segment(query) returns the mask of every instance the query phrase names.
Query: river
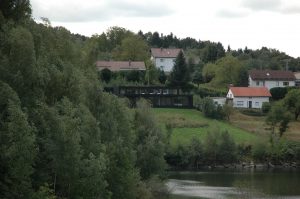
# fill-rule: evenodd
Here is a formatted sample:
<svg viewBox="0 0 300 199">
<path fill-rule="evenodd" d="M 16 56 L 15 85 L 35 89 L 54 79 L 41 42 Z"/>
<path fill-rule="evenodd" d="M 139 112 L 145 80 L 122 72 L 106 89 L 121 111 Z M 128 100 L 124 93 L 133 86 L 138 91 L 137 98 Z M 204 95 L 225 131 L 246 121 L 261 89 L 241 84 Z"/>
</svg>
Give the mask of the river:
<svg viewBox="0 0 300 199">
<path fill-rule="evenodd" d="M 250 198 L 265 199 L 273 198 L 280 199 L 300 199 L 300 170 L 279 170 L 274 169 L 272 170 L 224 170 L 212 171 L 190 172 L 171 172 L 167 184 L 173 199 L 189 199 L 193 198 L 210 199 L 237 198 L 246 199 Z"/>
</svg>

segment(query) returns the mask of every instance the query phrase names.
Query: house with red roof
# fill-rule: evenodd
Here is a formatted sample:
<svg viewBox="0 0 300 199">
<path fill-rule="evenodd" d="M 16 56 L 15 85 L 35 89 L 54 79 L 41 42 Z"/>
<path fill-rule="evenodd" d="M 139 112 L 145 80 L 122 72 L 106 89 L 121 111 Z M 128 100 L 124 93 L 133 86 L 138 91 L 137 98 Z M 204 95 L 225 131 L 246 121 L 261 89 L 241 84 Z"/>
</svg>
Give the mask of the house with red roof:
<svg viewBox="0 0 300 199">
<path fill-rule="evenodd" d="M 294 73 L 290 71 L 272 70 L 250 70 L 249 73 L 249 87 L 266 87 L 270 90 L 272 88 L 276 87 L 280 87 L 295 86 L 295 81 L 296 79 Z"/>
<path fill-rule="evenodd" d="M 182 52 L 182 49 L 174 48 L 175 49 L 169 48 L 151 48 L 151 59 L 155 65 L 157 67 L 168 73 L 171 72 L 175 63 L 176 58 L 178 55 L 181 50 Z"/>
<path fill-rule="evenodd" d="M 263 103 L 265 102 L 269 102 L 269 98 L 271 97 L 271 93 L 269 91 L 267 87 L 230 87 L 228 92 L 227 95 L 227 99 L 232 101 L 233 107 L 240 108 L 261 108 Z"/>
<path fill-rule="evenodd" d="M 97 61 L 96 64 L 96 68 L 100 71 L 106 68 L 113 72 L 120 71 L 131 71 L 133 70 L 144 71 L 146 70 L 145 63 L 141 61 Z"/>
</svg>

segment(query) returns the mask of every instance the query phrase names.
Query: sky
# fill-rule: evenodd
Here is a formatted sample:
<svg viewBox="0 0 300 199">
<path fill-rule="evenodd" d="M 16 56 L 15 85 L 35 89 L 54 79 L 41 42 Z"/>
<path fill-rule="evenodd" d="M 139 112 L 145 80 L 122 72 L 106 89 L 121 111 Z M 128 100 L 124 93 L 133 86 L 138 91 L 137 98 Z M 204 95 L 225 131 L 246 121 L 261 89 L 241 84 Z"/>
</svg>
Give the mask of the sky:
<svg viewBox="0 0 300 199">
<path fill-rule="evenodd" d="M 232 49 L 244 48 L 259 49 L 264 46 L 282 51 L 293 57 L 300 57 L 300 0 L 83 0 L 53 0 L 49 1 L 41 0 L 31 0 L 34 20 L 39 21 L 41 17 L 47 17 L 51 22 L 52 26 L 63 26 L 73 33 L 77 33 L 88 36 L 105 32 L 111 27 L 116 26 L 122 27 L 137 33 L 140 29 L 144 32 L 154 32 L 156 31 L 165 35 L 172 33 L 180 38 L 190 37 L 200 40 L 208 40 L 223 43 L 225 50 L 229 44 Z"/>
</svg>

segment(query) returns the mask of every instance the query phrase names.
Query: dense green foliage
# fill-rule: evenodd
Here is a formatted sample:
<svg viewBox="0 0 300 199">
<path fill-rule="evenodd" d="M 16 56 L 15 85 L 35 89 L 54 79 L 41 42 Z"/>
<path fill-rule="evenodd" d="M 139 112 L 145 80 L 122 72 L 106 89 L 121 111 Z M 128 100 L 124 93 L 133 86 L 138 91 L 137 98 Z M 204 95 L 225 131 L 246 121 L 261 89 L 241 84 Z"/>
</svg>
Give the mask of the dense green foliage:
<svg viewBox="0 0 300 199">
<path fill-rule="evenodd" d="M 126 101 L 122 101 L 115 96 L 103 92 L 94 65 L 95 50 L 100 47 L 109 51 L 120 45 L 121 54 L 115 51 L 114 56 L 135 60 L 145 56 L 149 52 L 142 40 L 126 30 L 119 28 L 112 28 L 107 35 L 110 45 L 102 44 L 96 47 L 91 44 L 94 38 L 88 39 L 71 33 L 63 27 L 53 27 L 49 24 L 38 24 L 28 17 L 30 8 L 28 1 L 12 1 L 10 5 L 8 1 L 1 1 L 1 12 L 5 14 L 0 29 L 0 130 L 1 134 L 0 145 L 0 158 L 1 162 L 0 171 L 0 198 L 91 198 L 151 198 L 152 191 L 144 181 L 163 173 L 165 166 L 164 157 L 164 144 L 166 140 L 164 135 L 156 125 L 149 110 L 145 105 L 134 110 L 129 109 Z M 130 42 L 122 40 L 130 34 L 130 39 L 140 42 L 140 46 L 146 53 L 142 54 L 138 49 L 131 49 Z M 127 74 L 126 79 L 133 81 L 137 78 L 135 74 Z M 21 12 L 18 8 L 24 4 L 28 6 Z M 101 74 L 109 82 L 110 74 Z M 135 51 L 126 53 L 122 50 L 128 48 Z M 100 36 L 105 43 L 104 36 Z"/>
<path fill-rule="evenodd" d="M 166 166 L 164 158 L 165 153 L 168 149 L 167 161 L 174 160 L 176 165 L 221 164 L 235 162 L 237 158 L 237 148 L 230 131 L 209 131 L 204 142 L 195 139 L 188 148 L 179 145 L 175 152 L 168 148 L 173 126 L 168 126 L 167 134 L 161 130 L 146 101 L 139 102 L 137 108 L 133 110 L 128 108 L 128 102 L 104 92 L 99 78 L 108 83 L 129 83 L 150 84 L 165 83 L 167 78 L 163 71 L 156 70 L 153 64 L 147 62 L 149 55 L 149 47 L 177 47 L 185 49 L 195 48 L 195 52 L 189 54 L 188 64 L 184 59 L 183 54 L 179 56 L 170 82 L 180 86 L 190 81 L 189 73 L 193 72 L 193 82 L 197 84 L 202 81 L 214 83 L 219 86 L 231 83 L 244 86 L 246 76 L 245 69 L 256 68 L 262 63 L 266 63 L 269 68 L 280 68 L 280 61 L 289 56 L 269 49 L 240 51 L 232 51 L 227 56 L 221 43 L 196 41 L 190 38 L 178 39 L 172 35 L 161 36 L 157 33 L 136 34 L 123 28 L 113 27 L 106 32 L 89 38 L 72 34 L 63 27 L 51 27 L 50 21 L 44 18 L 44 24 L 38 24 L 30 18 L 31 10 L 28 0 L 13 1 L 3 0 L 0 4 L 0 153 L 0 198 L 50 198 L 83 198 L 87 199 L 100 198 L 118 199 L 145 198 L 158 198 L 152 187 L 156 175 L 162 175 Z M 135 60 L 146 61 L 147 72 L 112 73 L 108 71 L 97 73 L 94 64 L 97 59 L 110 60 Z M 297 99 L 299 94 L 295 91 L 288 94 L 284 102 L 286 109 L 290 111 L 295 110 L 295 119 L 299 115 Z M 223 110 L 207 100 L 203 103 L 204 111 L 210 117 L 217 118 L 224 117 Z M 299 152 L 294 150 L 295 145 L 284 147 L 284 157 L 294 159 L 299 157 Z M 198 93 L 219 95 L 223 92 L 215 91 L 199 88 Z M 205 127 L 209 124 L 196 122 L 188 125 Z M 293 70 L 299 68 L 294 58 L 290 63 Z M 276 125 L 283 120 L 275 119 L 272 124 Z M 229 75 L 220 76 L 224 71 Z M 249 138 L 255 137 L 245 133 Z M 193 61 L 195 57 L 201 60 Z M 277 158 L 275 151 L 272 155 Z M 233 72 L 227 73 L 227 69 Z M 282 125 L 285 129 L 287 124 Z"/>
</svg>

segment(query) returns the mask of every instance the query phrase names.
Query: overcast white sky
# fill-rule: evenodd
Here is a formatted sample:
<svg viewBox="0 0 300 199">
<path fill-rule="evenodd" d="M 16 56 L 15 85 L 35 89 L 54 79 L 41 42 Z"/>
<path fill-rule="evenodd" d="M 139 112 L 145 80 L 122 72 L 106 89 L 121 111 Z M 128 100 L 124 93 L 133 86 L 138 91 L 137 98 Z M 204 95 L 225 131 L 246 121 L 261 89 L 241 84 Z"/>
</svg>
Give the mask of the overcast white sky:
<svg viewBox="0 0 300 199">
<path fill-rule="evenodd" d="M 48 17 L 53 26 L 64 26 L 72 32 L 90 36 L 94 34 L 100 34 L 106 31 L 109 27 L 118 26 L 128 29 L 134 32 L 141 30 L 145 33 L 149 31 L 153 32 L 157 31 L 164 34 L 172 33 L 180 38 L 189 37 L 202 40 L 221 41 L 226 50 L 228 44 L 234 49 L 247 47 L 254 49 L 260 48 L 264 46 L 277 49 L 286 53 L 294 57 L 300 57 L 300 0 L 83 0 L 53 0 L 49 1 L 41 0 L 31 0 L 33 12 L 33 17 L 37 20 L 41 17 Z"/>
</svg>

